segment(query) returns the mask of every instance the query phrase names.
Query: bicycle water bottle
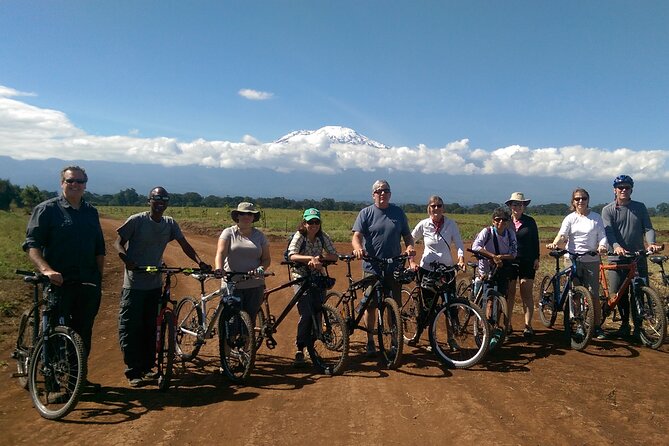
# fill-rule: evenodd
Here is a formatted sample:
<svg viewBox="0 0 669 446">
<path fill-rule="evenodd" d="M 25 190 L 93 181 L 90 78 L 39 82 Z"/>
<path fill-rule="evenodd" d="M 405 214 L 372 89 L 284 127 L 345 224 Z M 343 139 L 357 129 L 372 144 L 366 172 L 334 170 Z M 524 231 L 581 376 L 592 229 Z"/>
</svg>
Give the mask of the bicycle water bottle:
<svg viewBox="0 0 669 446">
<path fill-rule="evenodd" d="M 473 296 L 477 296 L 479 291 L 480 290 L 483 283 L 482 279 L 480 277 L 476 277 L 474 281 L 473 288 Z"/>
</svg>

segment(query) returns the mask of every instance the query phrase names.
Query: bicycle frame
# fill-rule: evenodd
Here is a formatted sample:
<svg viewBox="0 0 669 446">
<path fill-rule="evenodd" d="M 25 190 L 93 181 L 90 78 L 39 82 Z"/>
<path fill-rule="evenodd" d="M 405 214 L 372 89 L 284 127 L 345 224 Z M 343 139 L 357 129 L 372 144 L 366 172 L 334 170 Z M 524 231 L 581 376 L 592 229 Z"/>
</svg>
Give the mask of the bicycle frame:
<svg viewBox="0 0 669 446">
<path fill-rule="evenodd" d="M 550 279 L 554 286 L 553 287 L 555 307 L 555 311 L 563 311 L 565 303 L 574 286 L 573 281 L 577 277 L 576 270 L 576 261 L 577 257 L 571 253 L 570 254 L 571 265 L 560 270 L 559 263 L 560 258 L 565 254 L 565 251 L 561 250 L 559 251 L 552 251 L 548 254 L 556 259 L 556 266 L 555 273 Z M 561 287 L 561 278 L 566 276 L 566 282 L 563 290 Z"/>
<path fill-rule="evenodd" d="M 614 263 L 604 264 L 600 264 L 600 272 L 599 279 L 603 294 L 606 299 L 602 304 L 603 314 L 603 318 L 607 316 L 615 309 L 617 304 L 626 293 L 630 290 L 630 298 L 636 299 L 639 287 L 645 285 L 645 280 L 638 275 L 638 265 L 639 253 L 635 253 L 636 257 L 629 263 L 623 264 Z M 606 271 L 624 271 L 627 270 L 627 274 L 624 280 L 621 284 L 617 292 L 613 295 L 609 292 L 608 281 L 606 275 Z"/>
</svg>

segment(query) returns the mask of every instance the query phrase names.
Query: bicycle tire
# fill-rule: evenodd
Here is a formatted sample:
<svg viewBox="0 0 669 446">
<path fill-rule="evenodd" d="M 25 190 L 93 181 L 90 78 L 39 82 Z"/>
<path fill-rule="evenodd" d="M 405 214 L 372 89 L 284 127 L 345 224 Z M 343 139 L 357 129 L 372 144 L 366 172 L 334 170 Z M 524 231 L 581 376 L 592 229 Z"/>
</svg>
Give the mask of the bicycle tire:
<svg viewBox="0 0 669 446">
<path fill-rule="evenodd" d="M 26 310 L 21 316 L 16 344 L 16 348 L 13 356 L 17 363 L 17 371 L 16 375 L 19 385 L 24 389 L 28 389 L 28 382 L 30 358 L 34 347 L 32 334 L 35 326 L 34 324 L 37 308 L 33 306 L 30 310 Z M 41 324 L 37 324 L 38 333 L 37 338 L 41 337 Z"/>
<path fill-rule="evenodd" d="M 157 357 L 158 359 L 158 387 L 160 391 L 168 391 L 173 374 L 173 366 L 176 353 L 175 326 L 172 312 L 165 312 L 163 318 L 161 325 L 161 335 Z"/>
<path fill-rule="evenodd" d="M 662 300 L 654 289 L 644 285 L 641 289 L 642 297 L 636 296 L 640 301 L 641 313 L 639 315 L 640 321 L 639 334 L 643 343 L 647 346 L 653 349 L 657 349 L 663 344 L 667 329 L 667 322 L 666 315 L 664 311 L 664 304 Z"/>
<path fill-rule="evenodd" d="M 258 350 L 262 345 L 264 339 L 264 335 L 263 330 L 266 324 L 267 319 L 264 312 L 263 308 L 261 306 L 256 314 L 255 321 L 254 333 L 255 339 L 255 349 Z"/>
<path fill-rule="evenodd" d="M 335 291 L 329 291 L 326 295 L 324 302 L 337 310 L 345 321 L 349 320 L 351 316 L 349 305 L 344 301 L 343 294 L 339 292 Z"/>
<path fill-rule="evenodd" d="M 229 314 L 222 314 L 219 318 L 219 348 L 221 363 L 223 371 L 227 378 L 236 383 L 243 383 L 250 374 L 254 364 L 256 348 L 254 327 L 248 314 L 243 309 Z"/>
<path fill-rule="evenodd" d="M 538 303 L 538 311 L 541 322 L 544 326 L 549 328 L 553 326 L 557 317 L 557 311 L 555 297 L 555 282 L 552 280 L 554 276 L 546 275 L 541 279 L 540 292 Z"/>
<path fill-rule="evenodd" d="M 390 369 L 396 369 L 400 366 L 403 347 L 403 336 L 400 313 L 397 303 L 393 298 L 387 297 L 382 300 L 381 307 L 377 309 L 377 333 L 380 352 L 385 361 L 386 366 Z"/>
<path fill-rule="evenodd" d="M 575 286 L 565 305 L 564 312 L 564 325 L 565 333 L 571 345 L 572 349 L 579 351 L 584 350 L 592 338 L 594 330 L 594 300 L 590 291 L 586 288 L 582 286 Z"/>
<path fill-rule="evenodd" d="M 429 339 L 432 350 L 443 364 L 451 368 L 469 368 L 479 363 L 485 356 L 489 345 L 490 335 L 489 328 L 482 310 L 475 305 L 471 304 L 467 299 L 456 298 L 450 300 L 448 304 L 440 309 L 432 320 L 429 329 Z"/>
<path fill-rule="evenodd" d="M 418 293 L 420 292 L 419 287 L 415 286 L 411 291 L 403 287 L 401 292 L 402 298 L 402 303 L 400 311 L 400 315 L 402 323 L 403 337 L 405 343 L 413 342 L 417 342 L 419 315 L 421 314 L 422 306 Z"/>
<path fill-rule="evenodd" d="M 41 338 L 36 345 L 30 361 L 29 380 L 29 391 L 35 408 L 43 418 L 54 420 L 62 418 L 74 409 L 78 401 L 87 373 L 85 349 L 82 339 L 75 331 L 68 327 L 58 325 L 49 336 Z"/>
<path fill-rule="evenodd" d="M 490 336 L 491 341 L 488 347 L 488 351 L 492 352 L 501 346 L 505 341 L 509 324 L 508 308 L 506 298 L 498 292 L 493 289 L 489 289 L 488 292 L 487 299 L 491 299 L 497 302 L 496 306 L 493 302 L 493 308 L 496 308 L 495 313 L 491 315 L 489 322 Z M 495 341 L 493 343 L 493 337 L 495 337 Z"/>
<path fill-rule="evenodd" d="M 337 375 L 343 373 L 348 358 L 349 342 L 347 325 L 339 312 L 334 308 L 327 304 L 323 304 L 320 316 L 316 315 L 313 316 L 312 333 L 313 344 L 307 346 L 307 350 L 314 366 L 326 375 Z"/>
<path fill-rule="evenodd" d="M 175 311 L 175 317 L 177 322 L 176 335 L 176 353 L 182 361 L 189 361 L 195 358 L 199 352 L 202 344 L 197 335 L 202 334 L 203 316 L 201 308 L 198 302 L 190 296 L 185 296 L 178 304 Z"/>
</svg>

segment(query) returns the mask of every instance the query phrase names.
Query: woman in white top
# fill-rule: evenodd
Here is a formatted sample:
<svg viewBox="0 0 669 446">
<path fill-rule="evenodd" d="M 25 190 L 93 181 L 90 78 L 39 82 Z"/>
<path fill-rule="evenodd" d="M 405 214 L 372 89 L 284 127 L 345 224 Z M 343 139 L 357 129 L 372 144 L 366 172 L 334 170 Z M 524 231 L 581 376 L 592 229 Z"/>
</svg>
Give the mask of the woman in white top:
<svg viewBox="0 0 669 446">
<path fill-rule="evenodd" d="M 597 251 L 601 254 L 607 253 L 607 241 L 601 215 L 589 209 L 589 194 L 584 188 L 577 188 L 572 193 L 571 205 L 572 213 L 566 216 L 557 235 L 552 243 L 545 246 L 549 249 L 558 249 L 561 243 L 566 242 L 566 249 L 572 252 L 581 253 L 589 251 Z M 579 258 L 577 262 L 577 273 L 584 285 L 590 289 L 594 298 L 598 303 L 599 289 L 599 266 L 601 261 L 599 256 L 586 255 Z M 595 335 L 599 337 L 601 333 L 601 309 L 600 305 L 595 305 L 594 311 L 595 321 Z"/>
</svg>

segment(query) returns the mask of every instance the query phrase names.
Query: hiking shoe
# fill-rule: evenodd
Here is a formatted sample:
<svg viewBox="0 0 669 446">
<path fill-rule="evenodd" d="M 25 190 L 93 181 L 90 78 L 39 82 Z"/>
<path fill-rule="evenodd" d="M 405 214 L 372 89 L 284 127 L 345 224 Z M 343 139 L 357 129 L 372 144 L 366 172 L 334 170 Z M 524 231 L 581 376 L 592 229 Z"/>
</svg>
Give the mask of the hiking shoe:
<svg viewBox="0 0 669 446">
<path fill-rule="evenodd" d="M 68 398 L 67 393 L 64 391 L 57 391 L 53 392 L 48 392 L 47 395 L 47 403 L 50 404 L 61 404 L 67 402 Z"/>
<path fill-rule="evenodd" d="M 157 372 L 150 370 L 148 371 L 143 373 L 142 378 L 143 381 L 155 381 L 159 376 L 158 372 Z"/>
<path fill-rule="evenodd" d="M 369 342 L 368 342 L 366 346 L 366 355 L 369 356 L 375 356 L 377 352 L 376 347 L 373 341 Z"/>
<path fill-rule="evenodd" d="M 625 338 L 630 336 L 630 332 L 631 330 L 629 325 L 621 325 L 619 329 L 615 332 L 614 331 L 614 336 L 618 338 Z"/>
<path fill-rule="evenodd" d="M 130 387 L 136 388 L 141 386 L 145 383 L 144 382 L 142 378 L 133 378 L 128 380 Z"/>
<path fill-rule="evenodd" d="M 596 327 L 594 330 L 593 335 L 596 339 L 600 340 L 604 340 L 607 339 L 607 335 L 606 334 L 601 328 L 602 327 Z"/>
<path fill-rule="evenodd" d="M 298 350 L 295 354 L 295 357 L 293 365 L 296 367 L 304 367 L 306 363 L 305 358 L 305 356 L 302 350 Z"/>
<path fill-rule="evenodd" d="M 523 332 L 523 337 L 526 338 L 530 338 L 534 336 L 534 331 L 532 327 L 528 326 L 526 326 Z"/>
</svg>

